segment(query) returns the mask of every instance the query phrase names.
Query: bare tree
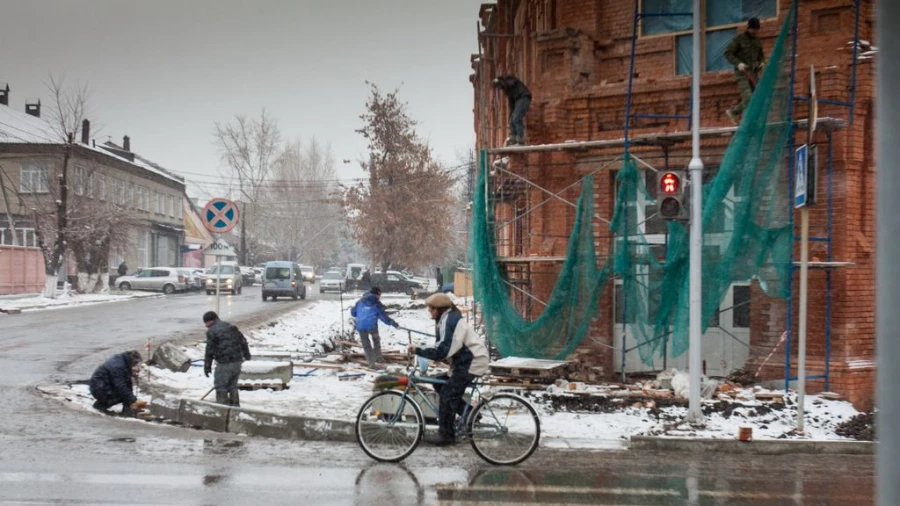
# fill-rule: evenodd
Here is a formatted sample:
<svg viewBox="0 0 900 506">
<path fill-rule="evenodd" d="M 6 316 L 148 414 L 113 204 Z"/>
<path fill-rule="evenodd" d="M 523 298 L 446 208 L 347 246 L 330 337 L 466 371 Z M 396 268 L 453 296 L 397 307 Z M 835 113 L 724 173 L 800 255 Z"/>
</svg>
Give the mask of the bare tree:
<svg viewBox="0 0 900 506">
<path fill-rule="evenodd" d="M 434 160 L 430 148 L 415 133 L 416 122 L 407 112 L 405 103 L 399 101 L 396 91 L 383 95 L 375 84 L 370 83 L 371 95 L 366 104 L 366 112 L 360 116 L 365 125 L 358 131 L 369 143 L 368 159 L 361 166 L 368 174 L 368 182 L 349 188 L 343 197 L 354 236 L 382 270 L 386 270 L 393 264 L 414 268 L 430 265 L 445 258 L 447 249 L 452 241 L 453 223 L 450 217 L 457 202 L 452 191 L 455 181 L 454 177 Z"/>
<path fill-rule="evenodd" d="M 52 97 L 51 107 L 48 111 L 49 121 L 63 147 L 60 166 L 48 170 L 47 181 L 32 181 L 40 186 L 46 185 L 47 195 L 52 201 L 39 203 L 33 210 L 37 242 L 43 253 L 45 266 L 45 284 L 43 296 L 55 298 L 58 272 L 60 267 L 65 260 L 65 254 L 68 248 L 69 204 L 69 190 L 68 185 L 69 167 L 73 152 L 73 143 L 80 130 L 90 95 L 88 85 L 65 86 L 65 77 L 51 75 L 46 85 Z"/>
<path fill-rule="evenodd" d="M 336 196 L 338 187 L 334 179 L 335 175 L 334 160 L 329 146 L 324 147 L 314 139 L 305 145 L 299 140 L 285 144 L 274 165 L 273 176 L 266 189 L 266 201 L 269 205 L 266 214 L 267 218 L 264 230 L 264 241 L 271 245 L 279 257 L 316 266 L 323 266 L 327 259 L 332 258 L 339 247 L 338 238 L 342 216 L 339 200 Z"/>
<path fill-rule="evenodd" d="M 233 122 L 225 124 L 215 123 L 213 135 L 223 163 L 227 169 L 227 176 L 237 183 L 239 199 L 245 203 L 241 210 L 241 217 L 238 225 L 241 236 L 241 244 L 239 250 L 241 264 L 245 265 L 252 261 L 254 255 L 248 248 L 247 233 L 257 233 L 257 224 L 261 222 L 259 214 L 262 210 L 260 200 L 278 153 L 281 136 L 277 122 L 269 116 L 263 108 L 259 119 L 253 119 L 241 114 L 236 115 Z"/>
</svg>

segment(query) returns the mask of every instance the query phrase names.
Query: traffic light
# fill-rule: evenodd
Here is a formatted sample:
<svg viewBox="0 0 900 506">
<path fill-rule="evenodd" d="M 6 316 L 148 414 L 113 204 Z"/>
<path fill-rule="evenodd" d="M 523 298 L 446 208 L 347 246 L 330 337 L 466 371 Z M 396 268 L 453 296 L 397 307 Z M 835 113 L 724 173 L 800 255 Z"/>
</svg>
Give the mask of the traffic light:
<svg viewBox="0 0 900 506">
<path fill-rule="evenodd" d="M 658 194 L 657 198 L 659 215 L 665 219 L 677 219 L 682 218 L 684 189 L 684 184 L 683 173 L 678 171 L 665 171 L 658 173 Z"/>
</svg>

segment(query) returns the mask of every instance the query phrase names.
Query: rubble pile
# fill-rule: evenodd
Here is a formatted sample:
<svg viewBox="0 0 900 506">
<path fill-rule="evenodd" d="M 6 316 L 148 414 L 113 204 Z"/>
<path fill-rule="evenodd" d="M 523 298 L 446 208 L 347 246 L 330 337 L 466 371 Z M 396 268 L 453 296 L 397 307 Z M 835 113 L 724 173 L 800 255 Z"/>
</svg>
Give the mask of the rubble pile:
<svg viewBox="0 0 900 506">
<path fill-rule="evenodd" d="M 867 413 L 861 413 L 853 418 L 842 423 L 837 426 L 835 433 L 841 436 L 855 439 L 861 441 L 874 441 L 875 435 L 875 416 L 872 411 Z"/>
</svg>

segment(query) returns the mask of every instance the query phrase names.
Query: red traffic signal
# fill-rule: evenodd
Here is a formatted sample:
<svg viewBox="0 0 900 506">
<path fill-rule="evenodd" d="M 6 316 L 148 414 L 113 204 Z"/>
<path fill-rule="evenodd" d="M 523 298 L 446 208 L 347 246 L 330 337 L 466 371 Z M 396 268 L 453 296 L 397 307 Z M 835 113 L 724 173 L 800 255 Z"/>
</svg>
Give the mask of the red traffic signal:
<svg viewBox="0 0 900 506">
<path fill-rule="evenodd" d="M 679 193 L 681 189 L 681 177 L 677 174 L 673 172 L 666 172 L 659 178 L 660 192 L 666 195 L 675 195 Z"/>
<path fill-rule="evenodd" d="M 674 171 L 667 171 L 658 174 L 658 215 L 664 219 L 681 219 L 683 212 L 683 205 L 682 200 L 684 191 L 683 182 L 683 173 Z"/>
</svg>

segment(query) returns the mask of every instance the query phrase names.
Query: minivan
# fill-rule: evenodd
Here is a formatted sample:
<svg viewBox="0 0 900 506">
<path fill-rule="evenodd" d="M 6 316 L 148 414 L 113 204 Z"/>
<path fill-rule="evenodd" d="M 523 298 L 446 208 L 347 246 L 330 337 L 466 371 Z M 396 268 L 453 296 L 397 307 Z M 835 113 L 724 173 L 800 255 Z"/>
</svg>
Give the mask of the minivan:
<svg viewBox="0 0 900 506">
<path fill-rule="evenodd" d="M 262 291 L 262 300 L 266 301 L 270 296 L 274 302 L 278 296 L 290 296 L 293 300 L 306 298 L 306 286 L 303 282 L 303 275 L 298 264 L 286 261 L 272 261 L 266 263 L 263 274 Z"/>
</svg>

